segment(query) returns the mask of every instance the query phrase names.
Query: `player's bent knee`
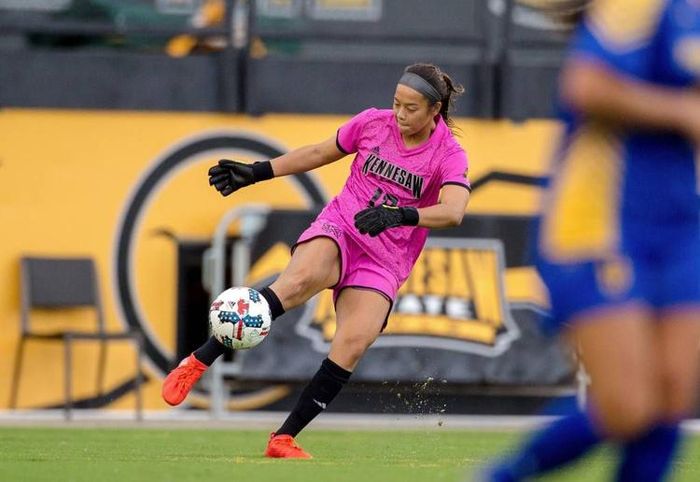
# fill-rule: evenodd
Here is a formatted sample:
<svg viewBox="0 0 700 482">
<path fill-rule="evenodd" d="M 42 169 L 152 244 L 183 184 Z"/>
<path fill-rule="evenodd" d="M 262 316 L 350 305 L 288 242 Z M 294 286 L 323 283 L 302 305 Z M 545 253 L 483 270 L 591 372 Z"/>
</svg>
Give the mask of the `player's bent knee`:
<svg viewBox="0 0 700 482">
<path fill-rule="evenodd" d="M 343 356 L 348 362 L 357 363 L 375 339 L 362 335 L 352 335 L 341 338 L 338 348 L 342 351 Z"/>
<path fill-rule="evenodd" d="M 294 306 L 304 303 L 307 299 L 321 289 L 323 289 L 322 282 L 317 273 L 308 268 L 297 268 L 292 272 L 283 274 L 277 282 L 282 285 L 280 291 L 283 291 L 280 295 L 283 303 L 287 309 Z"/>
</svg>

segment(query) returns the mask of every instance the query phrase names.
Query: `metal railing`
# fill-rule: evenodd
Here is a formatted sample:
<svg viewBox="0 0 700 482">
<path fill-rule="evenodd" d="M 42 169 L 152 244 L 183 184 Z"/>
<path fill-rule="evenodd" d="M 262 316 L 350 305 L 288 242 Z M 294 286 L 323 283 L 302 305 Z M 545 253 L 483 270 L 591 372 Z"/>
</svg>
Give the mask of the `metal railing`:
<svg viewBox="0 0 700 482">
<path fill-rule="evenodd" d="M 253 0 L 225 0 L 225 16 L 222 25 L 197 28 L 190 25 L 159 25 L 154 23 L 123 21 L 84 21 L 37 15 L 3 15 L 8 11 L 0 11 L 0 36 L 39 34 L 51 36 L 80 36 L 123 40 L 136 39 L 158 39 L 186 35 L 201 39 L 217 38 L 216 49 L 222 49 L 222 55 L 216 57 L 217 73 L 205 80 L 212 85 L 210 91 L 219 93 L 218 109 L 206 105 L 206 109 L 233 112 L 266 113 L 254 109 L 255 98 L 265 98 L 265 92 L 259 93 L 252 86 L 263 84 L 269 91 L 276 88 L 259 80 L 255 61 L 273 52 L 288 52 L 305 43 L 337 43 L 346 46 L 356 44 L 390 44 L 407 52 L 432 46 L 437 51 L 444 46 L 478 52 L 466 69 L 477 69 L 466 74 L 474 83 L 479 101 L 468 114 L 481 117 L 513 116 L 519 119 L 545 111 L 552 115 L 551 109 L 526 108 L 516 114 L 511 112 L 512 97 L 506 93 L 514 90 L 517 72 L 509 56 L 517 48 L 517 55 L 527 55 L 527 49 L 556 51 L 565 45 L 555 30 L 539 29 L 519 22 L 524 6 L 516 4 L 516 0 L 501 0 L 502 10 L 494 11 L 492 2 L 483 1 L 474 11 L 473 32 L 466 25 L 464 35 L 453 29 L 444 33 L 439 27 L 405 32 L 394 27 L 386 31 L 366 22 L 363 26 L 335 20 L 315 20 L 308 24 L 302 14 L 287 23 L 261 25 L 257 2 Z M 535 97 L 541 105 L 548 105 L 550 84 L 545 92 L 538 84 Z M 554 68 L 559 60 L 553 59 L 547 67 Z M 485 25 L 495 23 L 499 26 L 486 29 Z M 173 68 L 173 76 L 178 74 L 177 68 Z M 517 97 L 514 102 L 526 101 Z M 262 38 L 262 43 L 252 40 Z M 518 92 L 513 96 L 525 96 Z M 176 104 L 173 109 L 180 110 Z"/>
<path fill-rule="evenodd" d="M 257 234 L 264 228 L 268 214 L 271 210 L 270 206 L 253 204 L 250 204 L 234 208 L 224 214 L 217 226 L 213 237 L 211 247 L 204 253 L 203 274 L 203 285 L 209 292 L 212 301 L 227 288 L 226 281 L 227 256 L 226 249 L 227 234 L 232 224 L 239 222 L 238 239 L 233 243 L 231 255 L 231 277 L 233 286 L 244 286 L 250 266 L 250 254 L 252 244 Z M 235 376 L 240 375 L 243 362 L 246 352 L 242 350 L 237 350 L 231 363 L 220 360 L 213 364 L 207 374 L 211 398 L 210 405 L 211 416 L 216 419 L 222 418 L 225 413 L 226 403 L 228 396 L 224 383 L 225 376 Z"/>
</svg>

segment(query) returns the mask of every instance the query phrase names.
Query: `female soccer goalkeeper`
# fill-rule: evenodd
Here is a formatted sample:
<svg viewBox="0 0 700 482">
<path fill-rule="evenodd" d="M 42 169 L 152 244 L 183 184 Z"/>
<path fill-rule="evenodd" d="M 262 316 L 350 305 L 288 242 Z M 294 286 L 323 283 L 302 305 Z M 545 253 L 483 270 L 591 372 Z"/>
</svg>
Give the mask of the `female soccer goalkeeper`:
<svg viewBox="0 0 700 482">
<path fill-rule="evenodd" d="M 446 228 L 460 224 L 468 201 L 470 186 L 466 177 L 467 157 L 451 132 L 449 112 L 452 100 L 464 90 L 437 67 L 429 64 L 415 64 L 406 68 L 396 87 L 392 109 L 367 109 L 338 129 L 336 136 L 317 144 L 299 148 L 269 161 L 252 164 L 223 160 L 209 170 L 209 181 L 224 197 L 248 185 L 273 178 L 312 170 L 354 153 L 350 175 L 341 193 L 330 202 L 297 241 L 289 265 L 272 284 L 260 291 L 271 307 L 273 319 L 308 300 L 322 290 L 332 287 L 337 317 L 337 329 L 327 357 L 302 393 L 295 407 L 282 426 L 271 435 L 265 454 L 269 457 L 292 458 L 311 458 L 293 438 L 332 401 L 349 379 L 358 362 L 383 329 L 398 289 L 408 276 L 425 243 L 429 228 Z M 183 361 L 165 378 L 162 394 L 168 404 L 177 405 L 182 401 L 202 374 L 226 349 L 211 337 L 208 342 Z"/>
</svg>

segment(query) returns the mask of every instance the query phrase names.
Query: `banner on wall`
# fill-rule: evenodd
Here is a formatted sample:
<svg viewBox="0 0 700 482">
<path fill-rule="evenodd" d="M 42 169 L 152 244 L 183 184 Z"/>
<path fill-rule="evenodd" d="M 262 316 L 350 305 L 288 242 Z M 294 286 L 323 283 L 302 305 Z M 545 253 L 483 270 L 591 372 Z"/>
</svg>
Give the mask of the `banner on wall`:
<svg viewBox="0 0 700 482">
<path fill-rule="evenodd" d="M 399 292 L 386 328 L 361 361 L 353 376 L 354 381 L 381 382 L 386 380 L 413 382 L 433 378 L 461 384 L 534 385 L 540 386 L 564 384 L 571 380 L 572 368 L 569 357 L 559 345 L 544 337 L 538 329 L 539 318 L 546 315 L 546 304 L 539 281 L 529 265 L 527 248 L 517 242 L 527 236 L 530 220 L 526 217 L 473 216 L 462 226 L 447 232 L 434 232 L 430 237 L 410 276 Z M 302 307 L 292 310 L 276 321 L 273 329 L 264 343 L 246 353 L 243 359 L 243 378 L 276 381 L 303 380 L 313 374 L 328 351 L 335 329 L 335 315 L 331 290 L 325 290 Z M 248 283 L 253 286 L 262 286 L 271 282 L 290 260 L 289 250 L 303 229 L 315 217 L 315 212 L 276 211 L 270 214 L 265 228 L 258 236 Z M 509 243 L 512 248 L 509 276 L 505 253 Z M 509 302 L 506 292 L 507 281 L 510 293 L 521 293 L 520 297 Z M 502 240 L 494 236 L 500 231 L 511 234 Z"/>
</svg>

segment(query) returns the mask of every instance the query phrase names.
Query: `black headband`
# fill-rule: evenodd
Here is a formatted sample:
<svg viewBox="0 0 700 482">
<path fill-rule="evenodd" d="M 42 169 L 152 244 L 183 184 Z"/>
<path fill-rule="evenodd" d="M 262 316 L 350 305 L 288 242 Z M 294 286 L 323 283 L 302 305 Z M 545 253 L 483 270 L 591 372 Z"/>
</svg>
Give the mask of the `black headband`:
<svg viewBox="0 0 700 482">
<path fill-rule="evenodd" d="M 425 79 L 419 75 L 411 72 L 405 72 L 400 79 L 398 83 L 410 87 L 423 95 L 433 103 L 438 102 L 442 100 L 441 96 L 436 88 Z"/>
</svg>

